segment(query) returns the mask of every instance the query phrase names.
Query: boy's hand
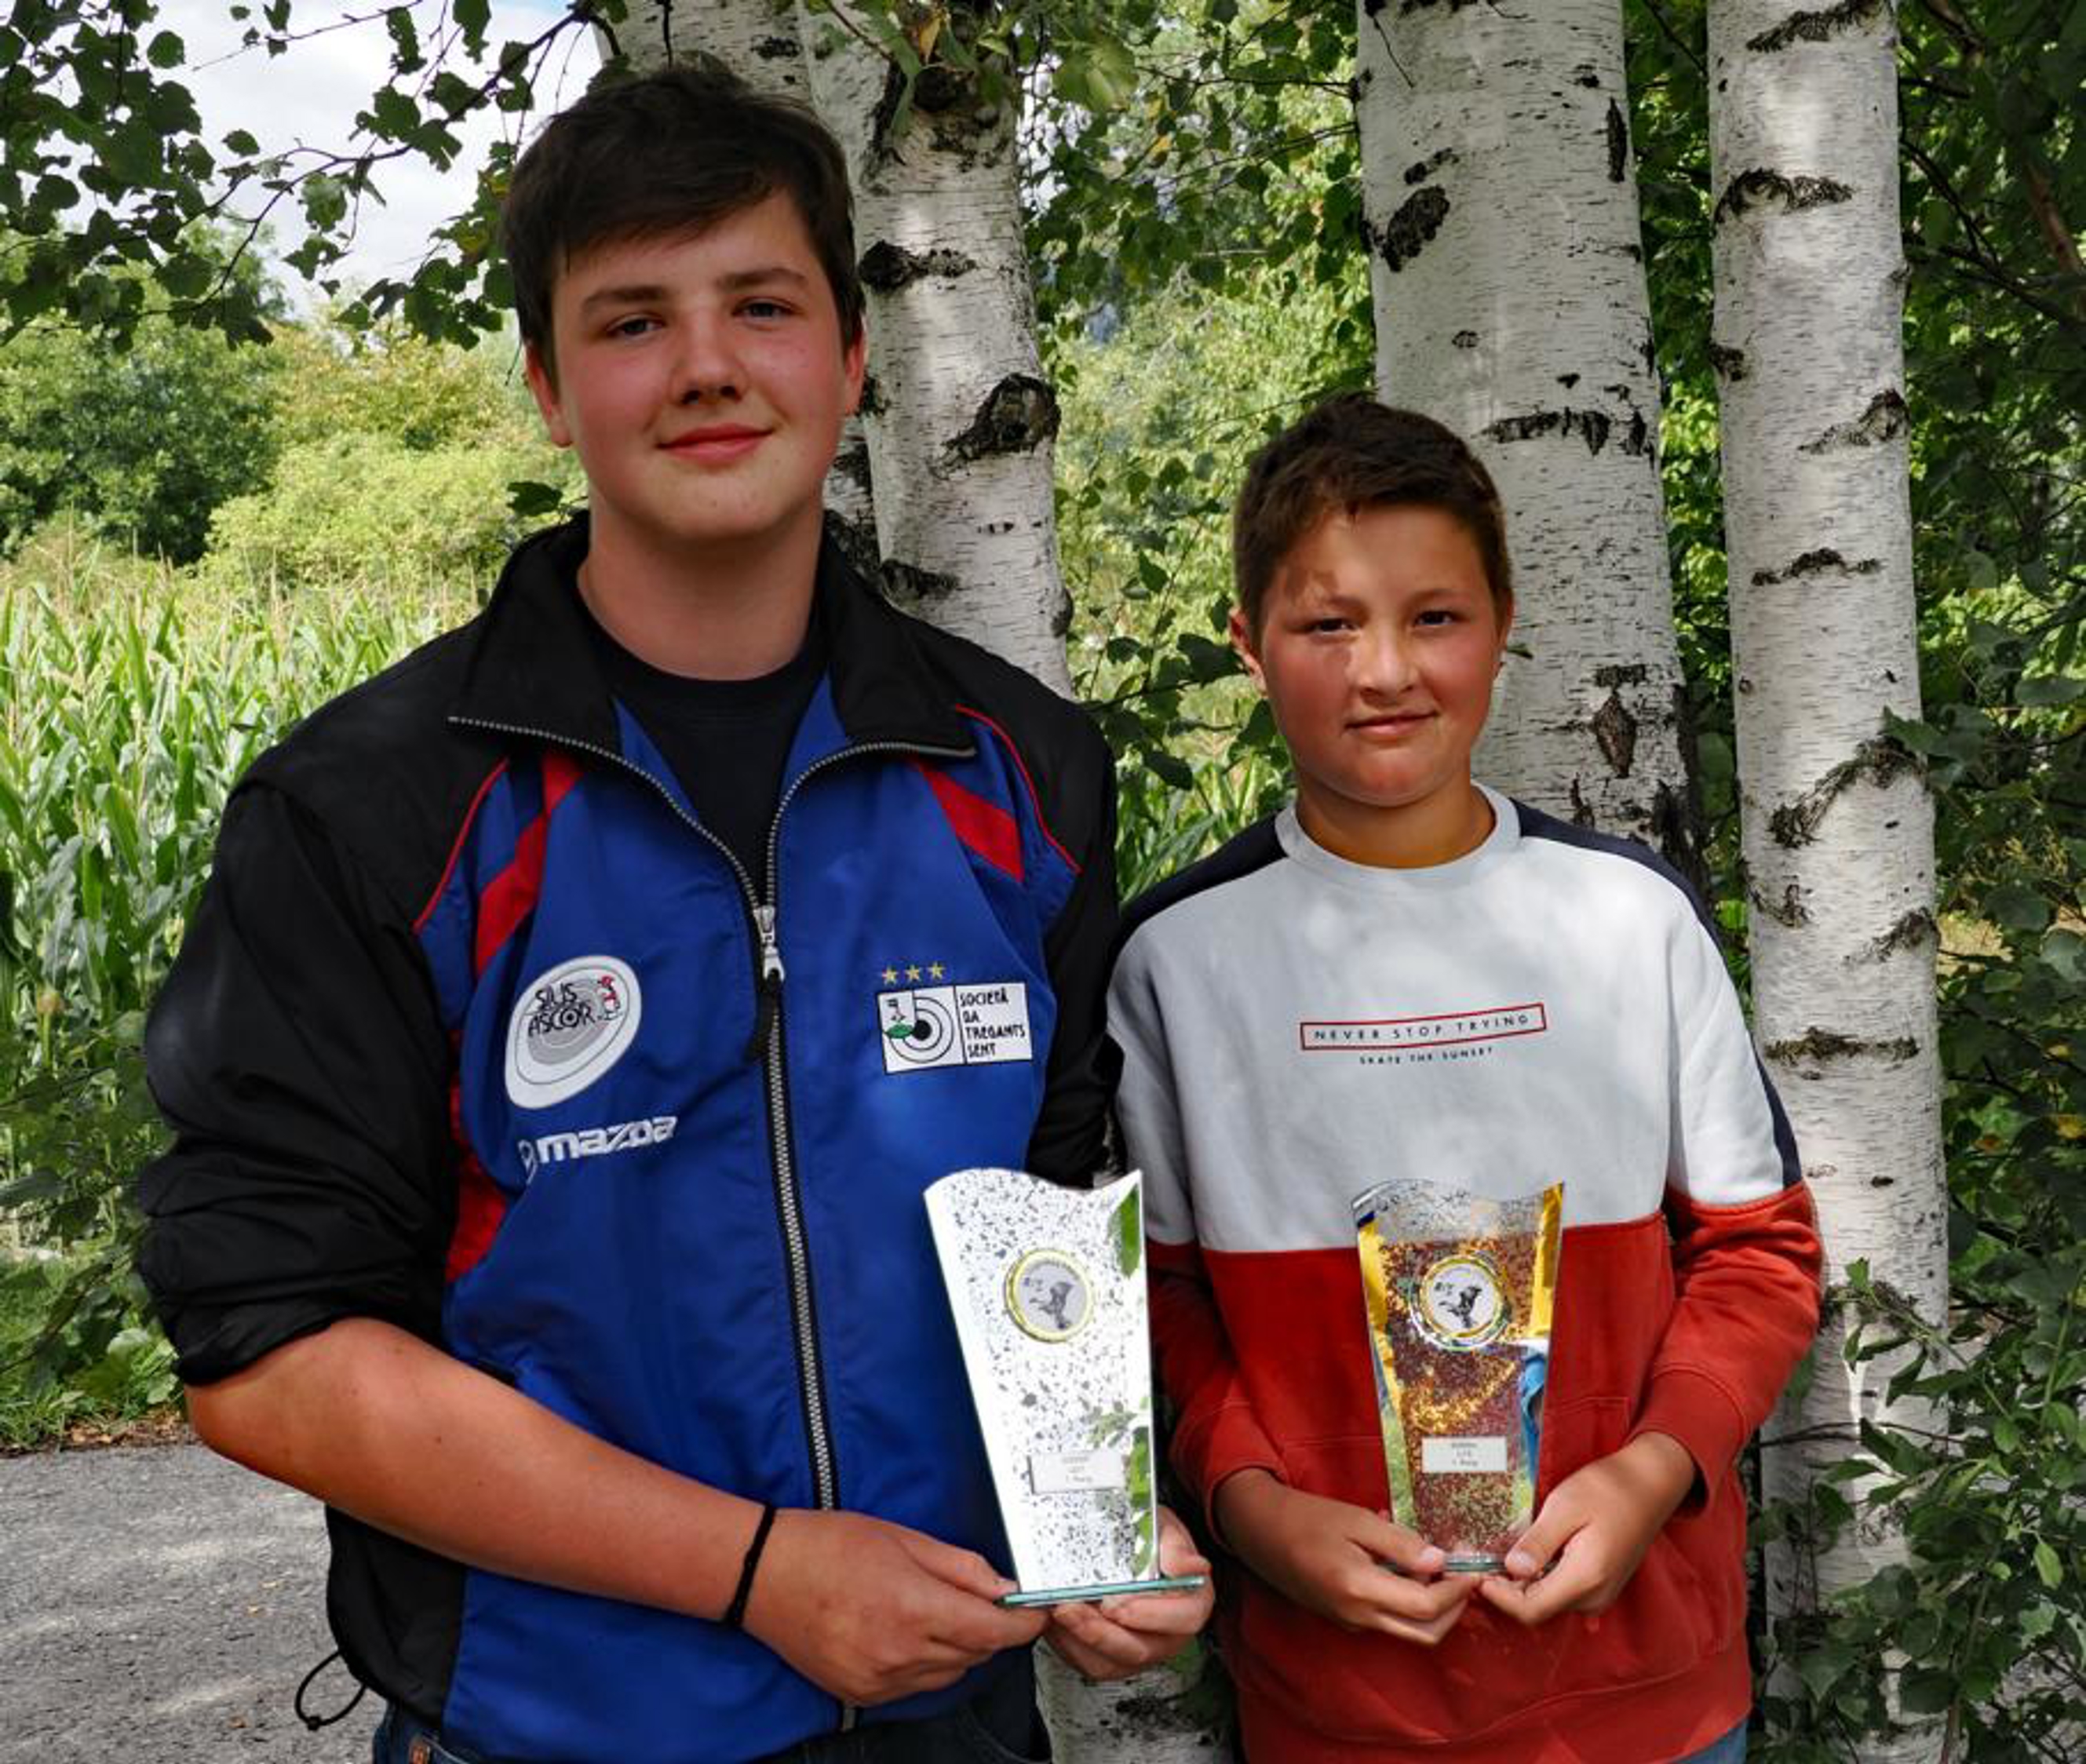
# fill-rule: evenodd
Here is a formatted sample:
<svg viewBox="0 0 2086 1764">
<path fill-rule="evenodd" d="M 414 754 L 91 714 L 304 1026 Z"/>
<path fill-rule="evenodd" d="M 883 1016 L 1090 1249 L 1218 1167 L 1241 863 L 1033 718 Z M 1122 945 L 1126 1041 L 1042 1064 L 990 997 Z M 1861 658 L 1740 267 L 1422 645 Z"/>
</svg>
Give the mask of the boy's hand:
<svg viewBox="0 0 2086 1764">
<path fill-rule="evenodd" d="M 1685 1447 L 1667 1435 L 1653 1432 L 1639 1435 L 1616 1452 L 1589 1464 L 1557 1485 L 1505 1559 L 1506 1577 L 1487 1576 L 1480 1589 L 1491 1605 L 1525 1624 L 1535 1625 L 1564 1611 L 1593 1613 L 1605 1609 L 1621 1594 L 1651 1543 L 1693 1485 L 1696 1467 Z"/>
<path fill-rule="evenodd" d="M 1435 1645 L 1457 1622 L 1476 1583 L 1469 1576 L 1439 1577 L 1446 1559 L 1444 1552 L 1384 1516 L 1357 1506 L 1292 1489 L 1262 1469 L 1235 1473 L 1220 1486 L 1215 1503 L 1217 1526 L 1233 1551 L 1279 1591 L 1299 1605 L 1349 1629 L 1381 1632 L 1425 1646 Z"/>
<path fill-rule="evenodd" d="M 1089 1681 L 1127 1677 L 1170 1658 L 1206 1624 L 1213 1601 L 1210 1562 L 1200 1554 L 1177 1518 L 1163 1505 L 1159 1507 L 1159 1570 L 1163 1575 L 1203 1575 L 1205 1584 L 1194 1591 L 1118 1596 L 1099 1601 L 1069 1604 L 1052 1608 L 1044 1638 L 1058 1654 Z"/>
<path fill-rule="evenodd" d="M 1015 1588 L 981 1556 L 896 1524 L 857 1514 L 791 1509 L 778 1513 L 758 1566 L 745 1614 L 745 1628 L 805 1677 L 844 1702 L 868 1706 L 945 1686 L 996 1652 L 1033 1642 L 1045 1626 L 1045 1613 L 999 1607 L 992 1601 Z"/>
</svg>

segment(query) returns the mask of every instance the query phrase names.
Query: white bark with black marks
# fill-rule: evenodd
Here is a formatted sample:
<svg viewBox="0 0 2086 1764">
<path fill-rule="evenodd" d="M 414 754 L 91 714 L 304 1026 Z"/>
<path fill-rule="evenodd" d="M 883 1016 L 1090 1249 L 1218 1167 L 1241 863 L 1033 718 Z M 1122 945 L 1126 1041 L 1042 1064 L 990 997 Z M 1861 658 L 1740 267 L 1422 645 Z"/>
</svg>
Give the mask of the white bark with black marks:
<svg viewBox="0 0 2086 1764">
<path fill-rule="evenodd" d="M 1629 134 L 1620 0 L 1552 0 L 1515 9 L 1443 0 L 1360 0 L 1356 110 L 1362 151 L 1364 222 L 1376 311 L 1377 391 L 1385 400 L 1436 416 L 1471 440 L 1494 475 L 1505 504 L 1519 601 L 1513 642 L 1478 766 L 1488 780 L 1577 822 L 1643 838 L 1692 873 L 1698 867 L 1677 718 L 1681 674 L 1672 633 L 1671 577 L 1658 457 L 1659 409 Z"/>
<path fill-rule="evenodd" d="M 811 102 L 794 0 L 655 0 L 632 6 L 627 20 L 614 28 L 615 42 L 634 67 L 645 70 L 692 60 L 699 54 L 716 61 L 760 91 Z"/>
<path fill-rule="evenodd" d="M 870 330 L 869 380 L 862 410 L 885 588 L 895 600 L 939 625 L 973 639 L 1069 694 L 1064 641 L 1071 607 L 1057 561 L 1052 475 L 1058 406 L 1041 370 L 1018 189 L 1013 103 L 983 104 L 971 83 L 931 64 L 916 85 L 910 114 L 894 133 L 900 85 L 892 65 L 829 15 L 803 7 L 799 19 L 815 105 L 848 152 Z"/>
<path fill-rule="evenodd" d="M 1946 1189 L 1941 1147 L 1935 967 L 1936 942 L 1932 807 L 1917 764 L 1886 735 L 1886 716 L 1920 713 L 1902 355 L 1894 12 L 1888 0 L 1801 7 L 1786 0 L 1712 0 L 1709 18 L 1716 315 L 1739 775 L 1756 1034 L 1790 1115 L 1820 1209 L 1827 1256 L 1828 1315 L 1809 1395 L 1769 1430 L 1791 1439 L 1764 1456 L 1769 1495 L 1791 1496 L 1852 1449 L 1860 1420 L 1931 1423 L 1923 1405 L 1883 1400 L 1895 1360 L 1845 1363 L 1846 1319 L 1830 1301 L 1854 1260 L 1938 1325 L 1947 1304 Z M 1803 1609 L 1904 1558 L 1903 1540 L 1871 1512 L 1833 1550 L 1775 1549 L 1769 1559 L 1769 1596 L 1779 1609 Z M 1866 1762 L 1930 1760 L 1939 1750 L 1939 1724 L 1916 1719 L 1860 1751 Z"/>
</svg>

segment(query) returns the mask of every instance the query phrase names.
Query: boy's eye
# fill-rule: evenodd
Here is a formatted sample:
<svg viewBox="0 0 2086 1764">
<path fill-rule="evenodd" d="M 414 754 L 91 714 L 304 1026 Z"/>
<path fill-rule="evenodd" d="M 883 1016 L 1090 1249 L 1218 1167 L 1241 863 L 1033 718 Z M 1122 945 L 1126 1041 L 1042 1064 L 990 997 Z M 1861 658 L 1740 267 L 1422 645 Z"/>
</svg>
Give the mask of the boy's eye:
<svg viewBox="0 0 2086 1764">
<path fill-rule="evenodd" d="M 1436 608 L 1424 610 L 1417 616 L 1416 623 L 1424 627 L 1443 627 L 1458 623 L 1459 615 L 1451 609 Z"/>
<path fill-rule="evenodd" d="M 1352 629 L 1352 620 L 1334 614 L 1310 620 L 1305 629 L 1312 634 L 1338 635 Z"/>
<path fill-rule="evenodd" d="M 607 334 L 616 338 L 632 338 L 644 335 L 658 328 L 658 321 L 648 315 L 632 314 L 614 320 L 607 328 Z"/>
<path fill-rule="evenodd" d="M 789 317 L 791 309 L 786 304 L 777 300 L 757 298 L 744 302 L 740 310 L 746 316 L 757 319 L 773 319 Z"/>
</svg>

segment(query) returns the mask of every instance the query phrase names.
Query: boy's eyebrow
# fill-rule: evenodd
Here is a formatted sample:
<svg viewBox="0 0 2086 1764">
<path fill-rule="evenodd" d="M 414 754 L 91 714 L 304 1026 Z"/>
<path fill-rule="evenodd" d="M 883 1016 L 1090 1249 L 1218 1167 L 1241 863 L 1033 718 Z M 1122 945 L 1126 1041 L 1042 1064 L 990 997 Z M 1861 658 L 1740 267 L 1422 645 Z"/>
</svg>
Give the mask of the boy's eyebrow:
<svg viewBox="0 0 2086 1764">
<path fill-rule="evenodd" d="M 583 298 L 580 310 L 585 314 L 603 306 L 658 304 L 672 298 L 674 291 L 661 283 L 624 284 L 594 290 Z M 809 286 L 809 278 L 800 271 L 779 265 L 732 272 L 717 278 L 716 287 L 728 293 L 739 292 L 755 287 L 782 284 L 800 287 Z"/>
<path fill-rule="evenodd" d="M 719 278 L 717 286 L 728 291 L 737 291 L 752 287 L 780 283 L 801 287 L 809 286 L 809 278 L 800 271 L 782 264 L 731 273 Z"/>
</svg>

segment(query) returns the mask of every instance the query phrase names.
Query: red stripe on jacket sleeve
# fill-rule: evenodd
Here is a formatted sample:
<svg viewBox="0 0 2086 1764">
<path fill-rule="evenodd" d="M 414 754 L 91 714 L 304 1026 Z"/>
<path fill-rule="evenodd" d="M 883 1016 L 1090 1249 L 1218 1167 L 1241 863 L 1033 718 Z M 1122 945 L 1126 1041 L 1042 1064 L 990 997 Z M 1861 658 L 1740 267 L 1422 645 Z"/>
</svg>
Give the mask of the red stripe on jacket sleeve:
<svg viewBox="0 0 2086 1764">
<path fill-rule="evenodd" d="M 1024 871 L 1019 829 L 1011 814 L 956 781 L 938 769 L 915 759 L 915 767 L 926 780 L 953 831 L 962 844 L 1018 882 L 1024 879 Z"/>
<path fill-rule="evenodd" d="M 437 883 L 414 921 L 413 929 L 416 934 L 423 931 L 433 915 L 450 880 L 466 843 L 477 814 L 493 785 L 506 771 L 509 762 L 503 759 L 489 771 L 475 794 L 463 818 Z"/>
<path fill-rule="evenodd" d="M 453 1283 L 474 1268 L 490 1250 L 510 1204 L 504 1194 L 493 1182 L 470 1143 L 462 1122 L 460 1082 L 452 1078 L 449 1103 L 451 1136 L 458 1151 L 456 1214 L 445 1265 L 445 1281 Z"/>
<path fill-rule="evenodd" d="M 1701 1477 L 1683 1511 L 1697 1511 L 1713 1494 L 1750 1435 L 1763 1423 L 1817 1330 L 1822 1256 L 1809 1188 L 1799 1183 L 1759 1200 L 1735 1205 L 1709 1205 L 1669 1189 L 1665 1206 L 1671 1233 L 1677 1301 L 1646 1377 L 1644 1398 L 1631 1432 L 1662 1431 L 1680 1442 L 1693 1456 Z"/>
<path fill-rule="evenodd" d="M 1037 824 L 1046 840 L 1065 861 L 1075 876 L 1082 873 L 1082 866 L 1051 830 L 1045 818 L 1039 793 L 1020 750 L 1007 732 L 996 720 L 969 706 L 959 705 L 955 708 L 960 714 L 967 716 L 993 731 L 1012 758 L 1035 810 Z"/>
<path fill-rule="evenodd" d="M 581 769 L 569 755 L 553 749 L 545 753 L 543 763 L 543 806 L 518 837 L 513 858 L 485 888 L 480 898 L 474 944 L 474 971 L 480 974 L 514 931 L 534 909 L 539 898 L 550 818 L 577 782 Z"/>
</svg>

